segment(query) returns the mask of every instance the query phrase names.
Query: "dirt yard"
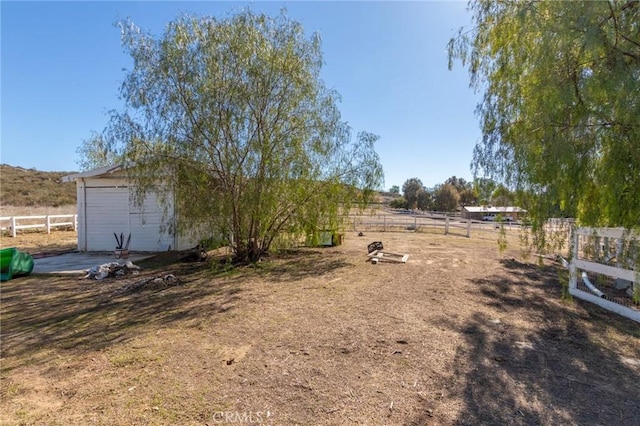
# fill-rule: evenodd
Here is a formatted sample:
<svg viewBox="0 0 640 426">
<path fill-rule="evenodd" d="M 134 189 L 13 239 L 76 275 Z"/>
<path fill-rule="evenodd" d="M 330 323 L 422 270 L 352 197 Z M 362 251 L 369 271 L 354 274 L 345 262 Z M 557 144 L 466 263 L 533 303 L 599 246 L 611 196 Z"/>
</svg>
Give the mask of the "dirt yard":
<svg viewBox="0 0 640 426">
<path fill-rule="evenodd" d="M 632 425 L 640 418 L 640 325 L 579 301 L 563 302 L 557 267 L 522 258 L 514 243 L 502 254 L 496 242 L 463 237 L 413 233 L 379 233 L 359 237 L 350 232 L 343 246 L 326 249 L 307 249 L 271 257 L 253 267 L 230 268 L 223 263 L 167 263 L 167 258 L 154 260 L 142 273 L 99 282 L 52 276 L 32 276 L 1 283 L 2 343 L 0 420 L 2 424 L 97 425 L 203 425 L 226 424 L 384 425 L 571 424 Z M 381 240 L 387 250 L 410 254 L 408 264 L 366 264 L 366 244 Z M 149 279 L 174 274 L 173 281 Z M 135 286 L 146 279 L 149 286 Z"/>
<path fill-rule="evenodd" d="M 42 231 L 20 231 L 14 239 L 8 232 L 3 232 L 0 236 L 0 248 L 15 247 L 22 251 L 38 257 L 64 253 L 77 249 L 77 232 L 70 230 L 59 230 L 57 229 L 48 234 Z"/>
</svg>

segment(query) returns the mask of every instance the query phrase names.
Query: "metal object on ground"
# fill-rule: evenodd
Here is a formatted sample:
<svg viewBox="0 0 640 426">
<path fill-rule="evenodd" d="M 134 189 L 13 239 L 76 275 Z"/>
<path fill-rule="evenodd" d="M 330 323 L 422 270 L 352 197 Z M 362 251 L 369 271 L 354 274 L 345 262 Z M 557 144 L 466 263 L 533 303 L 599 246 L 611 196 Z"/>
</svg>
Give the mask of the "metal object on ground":
<svg viewBox="0 0 640 426">
<path fill-rule="evenodd" d="M 368 253 L 371 253 L 377 250 L 383 250 L 383 246 L 382 242 L 378 241 L 374 242 L 373 242 L 368 245 Z"/>
<path fill-rule="evenodd" d="M 409 255 L 405 254 L 394 253 L 386 251 L 380 250 L 376 250 L 368 254 L 368 256 L 371 261 L 376 263 L 381 262 L 406 263 L 408 259 Z"/>
</svg>

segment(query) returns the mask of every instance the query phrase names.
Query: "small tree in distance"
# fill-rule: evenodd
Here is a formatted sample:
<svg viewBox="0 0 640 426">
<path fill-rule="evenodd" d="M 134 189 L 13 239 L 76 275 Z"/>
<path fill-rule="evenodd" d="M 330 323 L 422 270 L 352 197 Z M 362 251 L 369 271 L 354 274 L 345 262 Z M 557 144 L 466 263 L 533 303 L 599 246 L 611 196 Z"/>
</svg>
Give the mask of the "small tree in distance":
<svg viewBox="0 0 640 426">
<path fill-rule="evenodd" d="M 424 187 L 423 190 L 418 193 L 417 201 L 417 205 L 418 209 L 425 211 L 432 210 L 434 205 L 433 198 L 433 193 Z"/>
<path fill-rule="evenodd" d="M 418 198 L 419 192 L 424 191 L 424 187 L 421 181 L 417 178 L 413 178 L 406 180 L 402 187 L 403 195 L 407 203 L 407 209 L 415 209 L 417 205 Z"/>
<path fill-rule="evenodd" d="M 476 193 L 473 189 L 465 189 L 459 192 L 459 202 L 461 206 L 472 206 L 477 204 L 478 197 Z"/>
<path fill-rule="evenodd" d="M 435 207 L 437 211 L 451 212 L 456 210 L 459 200 L 459 195 L 457 190 L 454 185 L 448 184 L 444 184 L 437 188 L 434 195 Z"/>
</svg>

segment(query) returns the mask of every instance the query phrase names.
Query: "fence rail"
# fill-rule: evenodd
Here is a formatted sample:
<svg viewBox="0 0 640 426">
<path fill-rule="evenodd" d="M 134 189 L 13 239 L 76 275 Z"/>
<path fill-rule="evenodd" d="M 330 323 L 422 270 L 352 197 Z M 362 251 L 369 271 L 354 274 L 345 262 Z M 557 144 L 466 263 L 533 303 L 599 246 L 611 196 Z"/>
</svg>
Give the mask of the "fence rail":
<svg viewBox="0 0 640 426">
<path fill-rule="evenodd" d="M 47 233 L 50 233 L 52 228 L 61 227 L 73 227 L 73 231 L 77 230 L 77 214 L 68 214 L 64 215 L 43 215 L 21 216 L 14 216 L 0 217 L 0 230 L 5 231 L 10 230 L 11 236 L 15 238 L 18 230 L 25 229 L 32 229 L 45 228 Z M 73 219 L 69 221 L 59 221 L 62 219 Z"/>
<path fill-rule="evenodd" d="M 638 261 L 640 257 L 640 235 L 618 228 L 575 228 L 572 245 L 572 260 L 569 266 L 570 274 L 569 293 L 579 298 L 590 302 L 640 323 L 640 306 L 638 305 L 640 292 L 640 273 Z"/>
<path fill-rule="evenodd" d="M 347 222 L 347 229 L 355 231 L 372 231 L 391 232 L 414 231 L 420 232 L 433 230 L 444 233 L 446 235 L 451 233 L 463 235 L 470 238 L 473 230 L 475 235 L 499 232 L 502 226 L 507 230 L 520 230 L 520 225 L 513 222 L 505 222 L 501 223 L 465 219 L 443 215 L 426 214 L 422 215 L 388 214 L 377 214 L 379 215 L 361 216 L 349 216 Z"/>
</svg>

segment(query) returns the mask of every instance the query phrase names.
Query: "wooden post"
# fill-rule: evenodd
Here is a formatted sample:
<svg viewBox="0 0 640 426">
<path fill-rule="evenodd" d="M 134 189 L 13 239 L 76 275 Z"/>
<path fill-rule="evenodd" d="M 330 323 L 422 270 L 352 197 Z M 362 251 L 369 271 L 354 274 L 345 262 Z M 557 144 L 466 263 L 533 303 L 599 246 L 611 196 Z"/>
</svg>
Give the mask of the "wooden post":
<svg viewBox="0 0 640 426">
<path fill-rule="evenodd" d="M 577 289 L 577 276 L 575 262 L 578 258 L 578 253 L 579 249 L 578 244 L 578 238 L 579 238 L 577 230 L 573 227 L 573 234 L 571 240 L 572 240 L 571 247 L 571 255 L 569 267 L 569 275 L 570 273 L 569 282 L 569 289 Z"/>
<path fill-rule="evenodd" d="M 446 216 L 445 223 L 445 235 L 448 235 L 449 231 L 449 216 Z"/>
<path fill-rule="evenodd" d="M 471 230 L 471 219 L 467 219 L 467 238 L 470 238 Z"/>
<path fill-rule="evenodd" d="M 13 217 L 11 217 L 11 223 L 12 233 L 12 237 L 15 238 L 16 236 L 16 221 L 15 216 Z"/>
<path fill-rule="evenodd" d="M 45 218 L 46 222 L 46 228 L 47 234 L 50 234 L 51 228 L 51 224 L 50 217 L 48 214 Z"/>
</svg>

